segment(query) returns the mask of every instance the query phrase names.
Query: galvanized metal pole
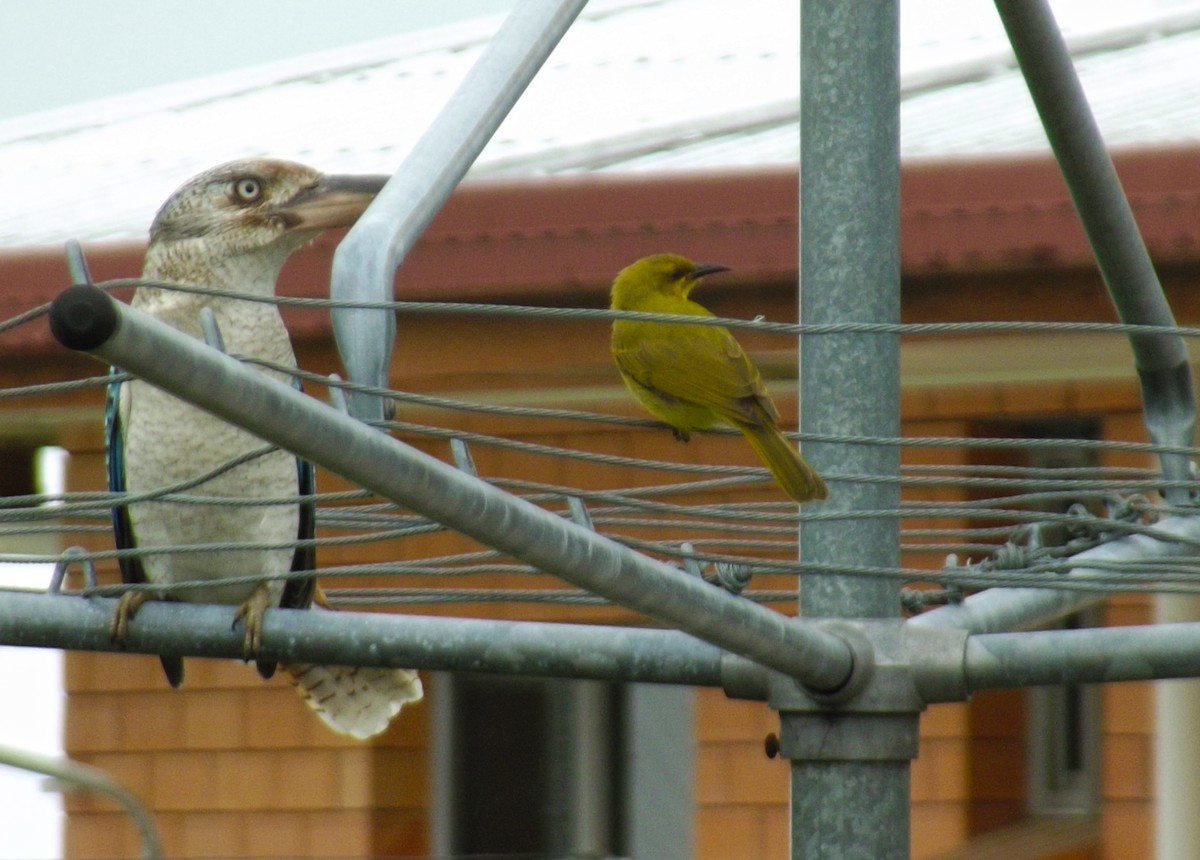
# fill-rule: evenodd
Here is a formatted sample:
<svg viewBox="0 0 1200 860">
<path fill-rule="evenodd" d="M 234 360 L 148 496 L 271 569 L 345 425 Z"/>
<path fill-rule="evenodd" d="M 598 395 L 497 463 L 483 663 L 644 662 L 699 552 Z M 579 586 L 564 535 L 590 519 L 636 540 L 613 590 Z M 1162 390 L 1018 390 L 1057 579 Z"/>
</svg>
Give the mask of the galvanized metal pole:
<svg viewBox="0 0 1200 860">
<path fill-rule="evenodd" d="M 587 0 L 524 0 L 517 5 L 443 109 L 383 190 L 334 252 L 331 292 L 334 299 L 361 301 L 390 301 L 395 270 L 457 185 L 584 6 Z M 351 381 L 385 388 L 395 333 L 395 317 L 391 311 L 339 308 L 332 312 L 335 339 Z M 365 421 L 383 417 L 384 400 L 355 391 L 349 397 L 350 413 Z M 397 122 L 404 122 L 403 105 L 393 105 Z"/>
<path fill-rule="evenodd" d="M 753 684 L 739 684 L 746 662 L 680 631 L 603 626 L 415 616 L 372 613 L 277 610 L 265 614 L 261 656 L 282 662 L 407 667 L 426 669 L 722 687 L 726 679 L 742 693 L 753 695 Z M 242 659 L 242 634 L 231 625 L 233 607 L 153 601 L 140 610 L 125 642 L 116 644 L 108 631 L 117 600 L 0 589 L 0 645 Z"/>
<path fill-rule="evenodd" d="M 935 609 L 913 618 L 905 623 L 918 627 L 954 627 L 976 633 L 1001 632 L 1022 629 L 1065 616 L 1102 600 L 1105 596 L 1103 592 L 1074 589 L 1058 590 L 1050 588 L 994 588 L 968 597 L 960 602 Z M 1102 579 L 1115 574 L 1101 566 L 1089 566 L 1109 562 L 1132 562 L 1196 557 L 1200 552 L 1195 542 L 1200 540 L 1200 517 L 1180 516 L 1166 518 L 1153 526 L 1159 537 L 1148 534 L 1129 535 L 1071 556 L 1071 571 L 1060 575 L 1066 581 L 1083 576 Z"/>
<path fill-rule="evenodd" d="M 1015 632 L 971 635 L 967 640 L 964 661 L 965 681 L 968 691 L 1038 685 L 1077 684 L 1193 677 L 1200 676 L 1200 621 L 1139 626 Z"/>
<path fill-rule="evenodd" d="M 847 642 L 810 624 L 799 624 L 614 542 L 416 450 L 277 381 L 143 313 L 114 300 L 96 287 L 74 286 L 63 292 L 51 307 L 51 329 L 64 345 L 88 352 L 374 492 L 563 579 L 793 677 L 816 690 L 837 689 L 849 679 L 854 665 Z"/>
<path fill-rule="evenodd" d="M 1046 0 L 995 0 L 997 8 L 1103 276 L 1122 321 L 1134 324 L 1172 326 L 1176 323 L 1071 60 L 1068 49 Z M 1131 343 L 1141 383 L 1146 425 L 1152 439 L 1160 445 L 1188 447 L 1194 443 L 1196 410 L 1187 349 L 1179 334 L 1131 334 Z M 1189 459 L 1181 453 L 1160 454 L 1164 478 L 1171 481 L 1187 481 L 1190 477 Z M 1174 503 L 1186 503 L 1191 493 L 1183 487 L 1166 490 L 1163 494 Z"/>
<path fill-rule="evenodd" d="M 1124 322 L 1169 326 L 1176 324 L 1088 103 L 1047 0 L 996 0 L 996 5 L 1118 313 Z M 1200 829 L 1190 808 L 1171 804 L 1189 796 L 1194 771 L 1180 764 L 1200 757 L 1191 721 L 1162 716 L 1176 706 L 1184 714 L 1200 696 L 1200 688 L 1185 689 L 1176 684 L 1169 690 L 1160 685 L 1158 749 L 1159 847 L 1160 857 L 1194 857 L 1200 849 Z M 1165 335 L 1134 335 L 1130 338 L 1141 385 L 1145 425 L 1153 442 L 1172 446 L 1191 446 L 1195 440 L 1196 406 L 1188 355 L 1181 336 Z M 1159 458 L 1166 481 L 1187 481 L 1191 476 L 1190 458 L 1180 453 L 1162 453 Z M 1172 615 L 1194 604 L 1169 595 L 1159 596 L 1160 613 Z M 1176 504 L 1188 504 L 1196 494 L 1182 486 L 1163 490 L 1164 497 Z"/>
<path fill-rule="evenodd" d="M 1154 685 L 1154 757 L 1152 771 L 1154 775 L 1154 840 L 1156 860 L 1190 860 L 1200 854 L 1200 819 L 1197 815 L 1194 791 L 1196 776 L 1200 771 L 1200 681 L 1160 683 Z M 1200 595 L 1159 595 L 1156 610 L 1156 623 L 1172 632 L 1200 627 L 1197 623 L 1169 624 L 1163 622 L 1193 622 L 1200 617 Z M 1195 635 L 1170 637 L 1170 643 L 1178 648 L 1190 643 L 1192 655 L 1200 654 L 1200 643 Z M 1157 678 L 1173 677 L 1162 673 L 1155 673 Z M 1178 661 L 1172 660 L 1171 667 L 1178 667 Z"/>
<path fill-rule="evenodd" d="M 899 5 L 892 0 L 864 4 L 842 0 L 807 0 L 801 12 L 800 315 L 806 325 L 852 321 L 891 323 L 899 322 Z M 780 703 L 785 755 L 792 759 L 792 857 L 810 858 L 906 858 L 909 854 L 909 768 L 915 749 L 917 714 L 909 702 L 888 702 L 885 694 L 869 708 L 850 702 L 834 712 L 793 710 Z M 899 338 L 888 335 L 821 335 L 801 339 L 801 429 L 806 432 L 890 437 L 899 433 Z M 878 518 L 802 524 L 800 535 L 801 561 L 889 566 L 898 564 L 899 522 Z M 804 575 L 799 590 L 803 616 L 893 618 L 899 613 L 898 583 L 881 579 Z M 804 453 L 819 470 L 898 476 L 898 453 L 894 448 L 807 443 Z M 898 508 L 897 484 L 833 483 L 826 507 L 849 510 Z M 823 748 L 802 743 L 805 738 L 834 732 L 840 740 Z"/>
<path fill-rule="evenodd" d="M 997 0 L 997 6 L 1118 313 L 1124 322 L 1165 326 L 1176 325 L 1063 41 L 1045 0 Z M 1161 444 L 1188 447 L 1194 443 L 1195 405 L 1186 348 L 1180 336 L 1142 334 L 1130 337 L 1141 382 L 1146 421 L 1151 437 Z M 991 589 L 957 604 L 926 613 L 909 623 L 920 625 L 952 625 L 976 632 L 1020 629 L 1060 617 L 1101 599 L 1096 594 L 1029 589 Z M 1095 549 L 1096 559 L 1158 557 L 1164 554 L 1193 554 L 1187 547 L 1155 547 L 1155 541 L 1135 536 Z M 1161 458 L 1164 477 L 1178 481 L 1190 480 L 1190 464 L 1185 454 L 1164 454 Z M 1159 524 L 1159 529 L 1195 532 L 1187 523 L 1172 519 Z M 1176 503 L 1186 503 L 1192 493 L 1184 486 L 1166 492 Z M 1089 553 L 1084 553 L 1079 560 L 1084 569 Z"/>
</svg>

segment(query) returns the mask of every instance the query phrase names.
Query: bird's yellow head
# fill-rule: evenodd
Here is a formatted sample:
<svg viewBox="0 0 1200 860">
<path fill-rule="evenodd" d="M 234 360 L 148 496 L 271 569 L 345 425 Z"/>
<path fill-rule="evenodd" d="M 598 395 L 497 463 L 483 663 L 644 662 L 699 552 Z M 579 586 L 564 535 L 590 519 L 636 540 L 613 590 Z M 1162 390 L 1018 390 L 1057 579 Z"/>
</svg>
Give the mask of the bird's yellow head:
<svg viewBox="0 0 1200 860">
<path fill-rule="evenodd" d="M 305 165 L 279 160 L 256 159 L 231 162 L 214 168 L 189 180 L 167 200 L 155 217 L 150 233 L 151 246 L 198 242 L 208 246 L 209 252 L 228 256 L 263 253 L 281 260 L 325 229 L 353 225 L 386 181 L 387 177 L 369 176 L 327 176 Z"/>
<path fill-rule="evenodd" d="M 729 270 L 726 266 L 711 264 L 698 264 L 687 258 L 676 254 L 659 254 L 643 258 L 628 266 L 618 274 L 612 286 L 611 307 L 616 310 L 638 310 L 656 296 L 680 299 L 687 299 L 694 286 L 706 275 Z"/>
</svg>

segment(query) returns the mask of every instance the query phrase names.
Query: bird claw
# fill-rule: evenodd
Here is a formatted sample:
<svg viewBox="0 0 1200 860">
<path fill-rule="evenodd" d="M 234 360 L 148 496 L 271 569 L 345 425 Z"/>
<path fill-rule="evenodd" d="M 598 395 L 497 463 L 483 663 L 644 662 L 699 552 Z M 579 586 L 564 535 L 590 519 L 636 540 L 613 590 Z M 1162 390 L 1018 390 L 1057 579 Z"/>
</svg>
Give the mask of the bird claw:
<svg viewBox="0 0 1200 860">
<path fill-rule="evenodd" d="M 139 608 L 148 601 L 155 599 L 153 595 L 145 591 L 127 591 L 120 596 L 118 606 L 110 623 L 109 634 L 112 641 L 122 643 L 127 639 L 129 624 Z"/>
<path fill-rule="evenodd" d="M 262 622 L 266 611 L 270 604 L 271 595 L 265 584 L 259 586 L 250 597 L 240 606 L 235 614 L 232 627 L 236 627 L 238 621 L 245 620 L 245 633 L 243 647 L 243 659 L 248 662 L 256 656 L 261 648 L 262 628 Z"/>
<path fill-rule="evenodd" d="M 319 606 L 321 608 L 330 611 L 336 611 L 336 607 L 331 604 L 327 596 L 318 584 L 314 588 L 314 592 L 312 601 L 313 605 Z"/>
<path fill-rule="evenodd" d="M 690 433 L 687 431 L 672 427 L 672 434 L 676 440 L 685 443 L 690 442 Z"/>
</svg>

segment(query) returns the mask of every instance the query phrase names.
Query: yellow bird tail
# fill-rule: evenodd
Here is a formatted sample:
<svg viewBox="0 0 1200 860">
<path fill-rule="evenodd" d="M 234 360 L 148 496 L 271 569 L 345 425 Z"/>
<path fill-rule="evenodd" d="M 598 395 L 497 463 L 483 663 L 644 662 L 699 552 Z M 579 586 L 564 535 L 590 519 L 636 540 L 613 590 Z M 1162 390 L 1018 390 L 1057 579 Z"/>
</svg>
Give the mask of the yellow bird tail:
<svg viewBox="0 0 1200 860">
<path fill-rule="evenodd" d="M 738 423 L 736 427 L 741 431 L 757 455 L 789 497 L 799 503 L 827 498 L 828 493 L 827 486 L 821 477 L 801 456 L 779 429 L 772 424 L 751 425 Z"/>
</svg>

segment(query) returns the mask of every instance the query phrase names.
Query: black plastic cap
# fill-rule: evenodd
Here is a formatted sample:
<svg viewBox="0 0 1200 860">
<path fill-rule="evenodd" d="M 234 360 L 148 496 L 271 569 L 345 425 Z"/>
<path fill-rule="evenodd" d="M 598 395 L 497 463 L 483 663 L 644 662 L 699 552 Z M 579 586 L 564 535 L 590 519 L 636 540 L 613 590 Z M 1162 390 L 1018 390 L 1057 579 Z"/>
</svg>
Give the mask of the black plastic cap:
<svg viewBox="0 0 1200 860">
<path fill-rule="evenodd" d="M 114 300 L 103 291 L 93 286 L 75 285 L 63 291 L 52 303 L 49 318 L 51 332 L 62 345 L 73 350 L 90 351 L 106 342 L 116 330 L 119 318 Z"/>
</svg>

